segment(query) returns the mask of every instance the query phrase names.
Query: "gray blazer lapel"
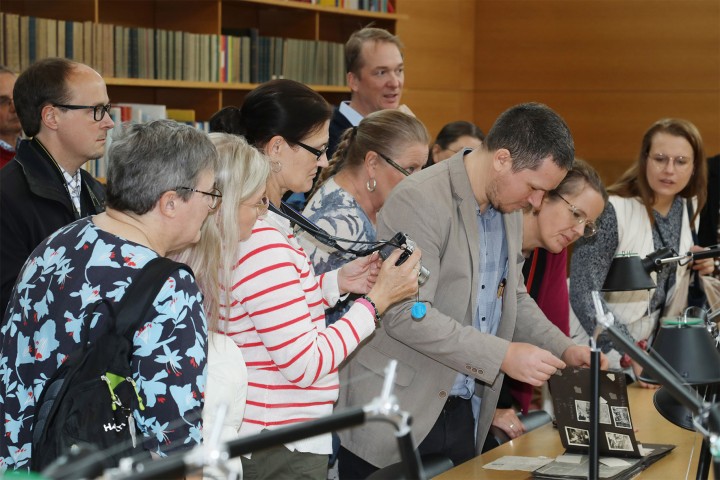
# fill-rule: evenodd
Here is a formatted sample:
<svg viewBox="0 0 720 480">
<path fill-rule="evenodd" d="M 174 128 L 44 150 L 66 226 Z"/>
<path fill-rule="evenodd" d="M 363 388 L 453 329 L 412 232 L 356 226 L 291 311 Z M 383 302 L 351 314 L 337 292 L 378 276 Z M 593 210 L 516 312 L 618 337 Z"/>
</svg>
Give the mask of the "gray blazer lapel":
<svg viewBox="0 0 720 480">
<path fill-rule="evenodd" d="M 462 155 L 458 158 L 454 158 L 447 161 L 452 162 L 449 166 L 452 193 L 458 205 L 459 215 L 463 225 L 467 240 L 472 264 L 471 292 L 472 304 L 472 308 L 471 312 L 475 312 L 476 308 L 479 258 L 479 247 L 480 243 L 479 239 L 477 223 L 477 202 L 474 196 L 465 168 Z"/>
</svg>

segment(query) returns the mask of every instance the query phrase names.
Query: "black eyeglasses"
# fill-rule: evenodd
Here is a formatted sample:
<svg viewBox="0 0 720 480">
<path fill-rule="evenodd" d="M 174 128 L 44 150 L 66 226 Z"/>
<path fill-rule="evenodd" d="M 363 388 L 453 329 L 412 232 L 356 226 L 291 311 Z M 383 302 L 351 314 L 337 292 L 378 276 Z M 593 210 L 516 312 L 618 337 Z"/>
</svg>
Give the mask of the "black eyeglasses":
<svg viewBox="0 0 720 480">
<path fill-rule="evenodd" d="M 579 224 L 584 224 L 583 236 L 587 238 L 591 237 L 597 233 L 597 228 L 596 224 L 592 221 L 588 220 L 587 215 L 560 195 L 556 193 L 557 196 L 561 199 L 568 205 L 573 216 L 575 220 Z"/>
<path fill-rule="evenodd" d="M 108 113 L 112 106 L 111 104 L 90 106 L 79 105 L 57 104 L 52 105 L 55 107 L 71 110 L 93 109 L 93 117 L 96 122 L 101 121 L 104 117 L 106 113 Z"/>
<path fill-rule="evenodd" d="M 294 143 L 316 156 L 316 160 L 319 162 L 321 157 L 326 153 L 329 147 L 329 144 L 325 144 L 321 149 L 317 149 L 301 142 L 297 141 L 291 141 Z"/>
<path fill-rule="evenodd" d="M 212 189 L 211 192 L 207 192 L 192 188 L 188 187 L 178 187 L 174 190 L 183 190 L 195 192 L 207 196 L 210 200 L 208 204 L 209 209 L 214 210 L 218 207 L 220 202 L 222 198 L 222 194 L 219 189 L 215 188 Z"/>
<path fill-rule="evenodd" d="M 408 176 L 410 175 L 410 172 L 406 170 L 406 169 L 402 167 L 394 161 L 380 152 L 375 152 L 383 159 L 394 168 L 403 174 L 403 175 Z"/>
</svg>

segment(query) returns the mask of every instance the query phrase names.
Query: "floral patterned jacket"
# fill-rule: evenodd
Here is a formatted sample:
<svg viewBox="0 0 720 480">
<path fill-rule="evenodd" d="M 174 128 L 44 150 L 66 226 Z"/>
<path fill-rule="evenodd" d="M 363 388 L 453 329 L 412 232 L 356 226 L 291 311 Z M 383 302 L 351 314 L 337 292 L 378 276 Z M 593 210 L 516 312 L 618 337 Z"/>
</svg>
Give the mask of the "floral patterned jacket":
<svg viewBox="0 0 720 480">
<path fill-rule="evenodd" d="M 0 469 L 29 469 L 35 401 L 41 394 L 45 384 L 69 354 L 78 349 L 83 322 L 90 322 L 90 342 L 107 330 L 106 315 L 89 315 L 90 308 L 102 297 L 114 303 L 121 300 L 127 288 L 146 263 L 157 255 L 153 250 L 98 229 L 89 218 L 84 218 L 58 230 L 36 248 L 24 265 L 14 289 L 0 329 L 0 456 Z M 131 368 L 146 408 L 135 412 L 135 420 L 144 437 L 144 448 L 163 456 L 176 449 L 189 448 L 201 442 L 201 415 L 205 385 L 205 368 L 207 356 L 207 328 L 200 292 L 191 274 L 179 269 L 169 277 L 135 335 Z"/>
</svg>

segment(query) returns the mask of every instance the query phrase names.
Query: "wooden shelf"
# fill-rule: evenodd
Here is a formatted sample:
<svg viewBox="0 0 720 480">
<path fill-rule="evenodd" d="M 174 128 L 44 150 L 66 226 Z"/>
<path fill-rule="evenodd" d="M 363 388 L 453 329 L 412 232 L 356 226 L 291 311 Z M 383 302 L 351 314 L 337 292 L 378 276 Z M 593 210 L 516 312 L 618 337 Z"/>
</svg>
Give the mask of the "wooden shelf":
<svg viewBox="0 0 720 480">
<path fill-rule="evenodd" d="M 229 3 L 236 2 L 262 5 L 299 10 L 305 10 L 344 16 L 353 16 L 376 19 L 389 20 L 404 20 L 408 18 L 406 15 L 395 13 L 374 12 L 370 11 L 310 4 L 306 3 L 289 0 L 225 0 L 225 3 Z"/>
<path fill-rule="evenodd" d="M 185 32 L 204 35 L 219 35 L 225 32 L 255 30 L 260 37 L 279 37 L 299 40 L 344 43 L 352 32 L 369 24 L 395 32 L 398 20 L 406 19 L 407 15 L 341 8 L 286 0 L 0 0 L 0 11 L 23 16 L 99 24 Z M 198 120 L 207 120 L 215 112 L 226 105 L 240 105 L 248 92 L 257 87 L 257 83 L 233 83 L 112 77 L 104 72 L 104 76 L 112 102 L 165 104 L 169 108 L 194 109 Z M 349 89 L 345 86 L 309 84 L 333 105 L 349 98 Z M 400 0 L 392 0 L 396 10 Z"/>
<path fill-rule="evenodd" d="M 105 83 L 109 86 L 142 87 L 159 88 L 194 89 L 219 90 L 252 90 L 260 84 L 246 83 L 199 82 L 186 81 L 143 79 L 104 77 Z M 348 87 L 342 86 L 308 85 L 313 89 L 321 93 L 345 93 L 349 92 Z"/>
</svg>

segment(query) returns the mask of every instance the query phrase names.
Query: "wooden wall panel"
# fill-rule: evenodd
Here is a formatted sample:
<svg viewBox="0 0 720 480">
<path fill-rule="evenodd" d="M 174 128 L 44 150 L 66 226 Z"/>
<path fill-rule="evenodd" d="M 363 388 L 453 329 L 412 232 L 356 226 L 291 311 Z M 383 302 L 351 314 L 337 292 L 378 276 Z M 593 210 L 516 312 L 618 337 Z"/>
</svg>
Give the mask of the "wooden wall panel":
<svg viewBox="0 0 720 480">
<path fill-rule="evenodd" d="M 475 96 L 476 123 L 486 131 L 497 116 L 509 106 L 529 101 L 537 101 L 547 104 L 563 116 L 573 133 L 577 155 L 593 164 L 599 171 L 605 182 L 612 182 L 636 159 L 643 133 L 657 119 L 667 116 L 691 118 L 703 134 L 708 154 L 713 153 L 712 144 L 717 145 L 717 127 L 720 123 L 717 109 L 708 109 L 708 105 L 720 105 L 720 93 L 654 93 L 596 92 L 581 93 L 575 92 L 478 92 Z"/>
<path fill-rule="evenodd" d="M 398 20 L 397 33 L 405 45 L 405 56 L 406 76 L 403 100 L 425 124 L 433 138 L 445 123 L 456 120 L 473 120 L 472 108 L 475 70 L 475 0 L 401 0 L 398 4 L 398 13 L 407 15 L 407 20 Z"/>
<path fill-rule="evenodd" d="M 476 13 L 477 43 L 475 53 L 475 121 L 483 128 L 487 128 L 501 111 L 514 104 L 526 101 L 545 102 L 562 114 L 574 132 L 577 154 L 597 167 L 606 182 L 611 182 L 634 160 L 644 131 L 657 119 L 670 116 L 687 118 L 696 124 L 702 133 L 708 154 L 720 153 L 720 4 L 717 0 L 633 0 L 478 0 Z"/>
<path fill-rule="evenodd" d="M 406 89 L 403 95 L 404 101 L 413 111 L 420 120 L 425 124 L 432 139 L 434 138 L 445 123 L 456 120 L 462 120 L 473 121 L 474 117 L 473 101 L 475 96 L 472 91 L 434 90 L 426 90 Z"/>
</svg>

